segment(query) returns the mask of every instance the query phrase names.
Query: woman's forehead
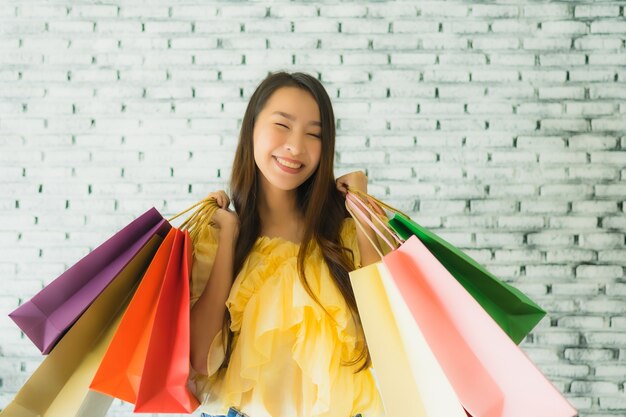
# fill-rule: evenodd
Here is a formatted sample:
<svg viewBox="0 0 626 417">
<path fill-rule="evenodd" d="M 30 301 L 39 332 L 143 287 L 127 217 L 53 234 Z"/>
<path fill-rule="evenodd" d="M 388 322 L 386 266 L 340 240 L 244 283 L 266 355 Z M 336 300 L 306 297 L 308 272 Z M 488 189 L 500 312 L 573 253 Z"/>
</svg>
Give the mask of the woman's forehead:
<svg viewBox="0 0 626 417">
<path fill-rule="evenodd" d="M 284 117 L 292 121 L 296 121 L 313 125 L 321 126 L 319 109 L 317 103 L 309 92 L 296 88 L 280 88 L 270 97 L 262 113 L 267 117 L 273 116 Z"/>
</svg>

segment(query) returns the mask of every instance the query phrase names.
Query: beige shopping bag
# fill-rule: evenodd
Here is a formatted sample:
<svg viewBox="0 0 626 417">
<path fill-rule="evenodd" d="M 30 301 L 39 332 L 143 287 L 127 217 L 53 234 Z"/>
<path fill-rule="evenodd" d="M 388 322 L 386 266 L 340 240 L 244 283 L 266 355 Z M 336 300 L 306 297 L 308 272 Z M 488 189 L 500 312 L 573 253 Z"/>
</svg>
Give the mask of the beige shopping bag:
<svg viewBox="0 0 626 417">
<path fill-rule="evenodd" d="M 2 412 L 1 417 L 104 417 L 111 403 L 111 398 L 89 390 L 89 386 L 121 319 L 122 315 L 147 268 L 163 239 L 156 234 L 143 248 L 121 271 L 63 337 L 20 390 L 12 401 Z"/>
</svg>

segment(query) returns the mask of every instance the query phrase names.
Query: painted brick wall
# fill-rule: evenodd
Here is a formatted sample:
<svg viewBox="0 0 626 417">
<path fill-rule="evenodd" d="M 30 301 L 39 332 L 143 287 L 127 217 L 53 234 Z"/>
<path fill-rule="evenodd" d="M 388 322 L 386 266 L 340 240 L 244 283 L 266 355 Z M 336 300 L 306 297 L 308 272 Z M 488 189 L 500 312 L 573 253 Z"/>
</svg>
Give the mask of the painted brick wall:
<svg viewBox="0 0 626 417">
<path fill-rule="evenodd" d="M 585 416 L 622 416 L 626 414 L 626 249 L 626 22 L 624 1 L 496 2 L 447 1 L 275 2 L 219 2 L 195 0 L 141 1 L 1 0 L 0 5 L 0 327 L 0 408 L 5 406 L 43 358 L 6 315 L 116 231 L 152 205 L 169 217 L 211 192 L 226 186 L 240 122 L 252 91 L 269 70 L 305 71 L 320 77 L 334 102 L 338 131 L 336 175 L 365 168 L 370 179 L 370 191 L 449 239 L 499 276 L 523 290 L 550 313 L 520 346 Z M 132 408 L 117 401 L 109 416 L 130 416 Z"/>
</svg>

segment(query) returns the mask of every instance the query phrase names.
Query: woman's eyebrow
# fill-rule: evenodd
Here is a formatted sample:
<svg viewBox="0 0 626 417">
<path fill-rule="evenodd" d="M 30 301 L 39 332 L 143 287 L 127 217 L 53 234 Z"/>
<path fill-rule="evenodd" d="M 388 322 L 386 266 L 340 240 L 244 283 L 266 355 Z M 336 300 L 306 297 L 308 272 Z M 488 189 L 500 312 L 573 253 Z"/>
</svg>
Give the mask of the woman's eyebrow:
<svg viewBox="0 0 626 417">
<path fill-rule="evenodd" d="M 293 115 L 280 111 L 275 111 L 275 112 L 271 114 L 278 114 L 292 121 L 296 120 L 296 117 Z M 321 126 L 321 122 L 317 121 L 313 121 L 309 122 L 309 125 Z"/>
</svg>

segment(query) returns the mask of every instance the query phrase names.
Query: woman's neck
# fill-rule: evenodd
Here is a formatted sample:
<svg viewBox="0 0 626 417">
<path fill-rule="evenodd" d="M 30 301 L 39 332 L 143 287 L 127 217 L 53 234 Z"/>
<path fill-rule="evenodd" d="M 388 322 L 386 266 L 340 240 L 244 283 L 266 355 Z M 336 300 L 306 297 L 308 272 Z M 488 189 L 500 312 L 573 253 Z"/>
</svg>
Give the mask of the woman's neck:
<svg viewBox="0 0 626 417">
<path fill-rule="evenodd" d="M 261 235 L 271 234 L 280 235 L 291 235 L 292 237 L 299 234 L 303 221 L 302 214 L 297 210 L 296 190 L 282 190 L 272 187 L 267 187 L 268 189 L 261 190 L 258 203 L 259 214 L 261 221 Z"/>
</svg>

